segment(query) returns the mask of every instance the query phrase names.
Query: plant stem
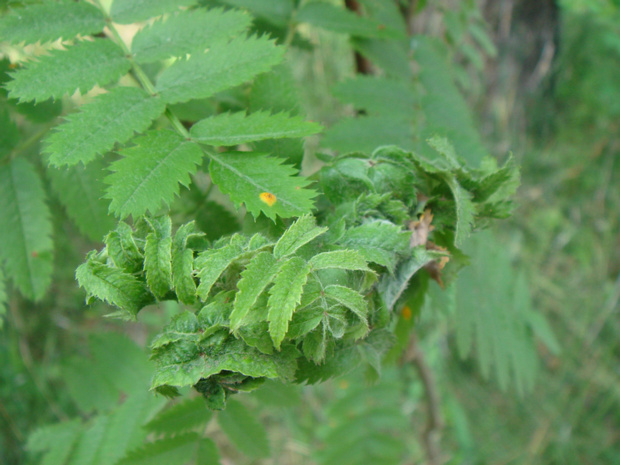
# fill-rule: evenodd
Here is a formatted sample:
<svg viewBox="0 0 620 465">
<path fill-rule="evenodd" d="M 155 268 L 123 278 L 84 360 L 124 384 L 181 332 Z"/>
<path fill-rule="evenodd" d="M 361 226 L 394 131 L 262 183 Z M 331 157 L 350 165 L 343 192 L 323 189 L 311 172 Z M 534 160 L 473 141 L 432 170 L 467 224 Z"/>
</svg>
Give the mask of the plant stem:
<svg viewBox="0 0 620 465">
<path fill-rule="evenodd" d="M 427 405 L 427 418 L 426 427 L 423 436 L 423 444 L 426 451 L 427 458 L 430 465 L 440 465 L 443 463 L 440 445 L 441 434 L 444 427 L 444 422 L 441 412 L 439 391 L 433 374 L 425 359 L 423 354 L 420 349 L 418 339 L 416 334 L 412 333 L 408 348 L 405 354 L 404 361 L 413 363 L 419 375 L 423 385 L 425 393 Z"/>
<path fill-rule="evenodd" d="M 96 3 L 105 16 L 107 27 L 116 42 L 123 50 L 127 58 L 131 63 L 133 73 L 138 81 L 147 92 L 154 96 L 158 94 L 154 85 L 141 67 L 133 58 L 131 52 L 123 40 L 118 31 L 113 24 L 112 20 L 107 13 L 106 13 L 99 0 L 96 0 Z M 171 112 L 169 108 L 166 108 L 165 113 L 166 116 L 174 128 L 185 138 L 190 138 L 189 133 L 180 120 Z"/>
</svg>

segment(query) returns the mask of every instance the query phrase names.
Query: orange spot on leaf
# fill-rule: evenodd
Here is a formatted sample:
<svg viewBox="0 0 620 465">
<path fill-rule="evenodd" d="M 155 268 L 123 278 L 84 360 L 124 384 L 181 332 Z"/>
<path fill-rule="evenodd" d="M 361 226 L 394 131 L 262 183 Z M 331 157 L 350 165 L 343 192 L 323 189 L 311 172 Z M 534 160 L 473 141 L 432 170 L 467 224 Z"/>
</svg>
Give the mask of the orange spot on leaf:
<svg viewBox="0 0 620 465">
<path fill-rule="evenodd" d="M 271 207 L 272 206 L 276 203 L 277 199 L 275 195 L 267 192 L 262 192 L 259 196 L 261 200 L 269 206 Z"/>
<path fill-rule="evenodd" d="M 404 320 L 410 320 L 412 317 L 412 311 L 409 306 L 405 305 L 402 310 L 402 316 Z"/>
</svg>

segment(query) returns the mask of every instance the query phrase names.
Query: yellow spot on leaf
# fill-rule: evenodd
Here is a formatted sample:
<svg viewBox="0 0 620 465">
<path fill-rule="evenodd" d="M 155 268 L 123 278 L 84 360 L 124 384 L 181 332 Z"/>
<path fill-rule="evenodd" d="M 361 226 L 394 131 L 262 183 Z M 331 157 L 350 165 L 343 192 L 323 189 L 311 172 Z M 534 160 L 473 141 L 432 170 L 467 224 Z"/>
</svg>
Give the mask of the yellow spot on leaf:
<svg viewBox="0 0 620 465">
<path fill-rule="evenodd" d="M 266 192 L 262 192 L 259 196 L 261 200 L 269 206 L 273 206 L 277 200 L 276 196 L 273 194 Z"/>
<path fill-rule="evenodd" d="M 344 390 L 348 388 L 349 386 L 349 382 L 345 380 L 341 380 L 339 383 L 339 387 Z"/>
<path fill-rule="evenodd" d="M 410 320 L 412 317 L 412 312 L 409 306 L 405 305 L 402 310 L 402 316 L 404 320 Z"/>
</svg>

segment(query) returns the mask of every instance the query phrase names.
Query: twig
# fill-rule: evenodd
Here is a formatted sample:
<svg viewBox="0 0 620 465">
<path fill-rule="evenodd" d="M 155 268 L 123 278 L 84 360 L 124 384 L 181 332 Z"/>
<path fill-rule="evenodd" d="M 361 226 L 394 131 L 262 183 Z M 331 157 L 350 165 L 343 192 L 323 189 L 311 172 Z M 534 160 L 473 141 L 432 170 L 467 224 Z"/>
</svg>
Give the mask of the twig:
<svg viewBox="0 0 620 465">
<path fill-rule="evenodd" d="M 428 460 L 428 465 L 440 465 L 443 463 L 440 445 L 440 441 L 444 424 L 443 417 L 441 413 L 439 392 L 437 386 L 434 376 L 424 357 L 420 349 L 418 339 L 416 334 L 412 333 L 408 348 L 405 354 L 404 361 L 413 363 L 419 375 L 423 385 L 425 393 L 427 405 L 427 419 L 426 426 L 423 436 L 423 443 Z"/>
</svg>

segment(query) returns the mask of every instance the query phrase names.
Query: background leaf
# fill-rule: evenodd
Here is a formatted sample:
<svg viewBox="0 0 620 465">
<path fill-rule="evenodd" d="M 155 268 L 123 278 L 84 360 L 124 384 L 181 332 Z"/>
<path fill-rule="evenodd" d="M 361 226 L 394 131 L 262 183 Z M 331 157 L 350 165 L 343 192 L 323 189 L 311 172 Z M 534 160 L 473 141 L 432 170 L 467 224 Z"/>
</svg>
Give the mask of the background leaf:
<svg viewBox="0 0 620 465">
<path fill-rule="evenodd" d="M 217 420 L 219 425 L 233 443 L 245 454 L 250 457 L 261 458 L 266 457 L 270 454 L 270 449 L 267 434 L 264 428 L 244 405 L 237 401 L 231 400 L 227 402 L 227 408 L 218 414 Z"/>
<path fill-rule="evenodd" d="M 215 43 L 228 40 L 238 35 L 247 29 L 251 22 L 250 16 L 239 11 L 231 10 L 212 9 L 207 11 L 203 10 L 181 11 L 164 19 L 155 22 L 139 31 L 134 37 L 131 44 L 131 50 L 136 60 L 140 63 L 148 63 L 173 57 L 179 57 L 192 52 L 199 53 Z"/>
<path fill-rule="evenodd" d="M 0 40 L 16 44 L 22 42 L 26 44 L 42 43 L 56 40 L 61 38 L 67 40 L 79 35 L 89 35 L 101 32 L 105 25 L 104 18 L 101 12 L 95 6 L 85 2 L 55 2 L 30 5 L 24 8 L 19 8 L 12 11 L 0 18 Z"/>
<path fill-rule="evenodd" d="M 51 282 L 53 245 L 51 237 L 52 227 L 50 212 L 45 202 L 45 193 L 40 179 L 31 163 L 22 158 L 18 158 L 0 167 L 0 241 L 2 245 L 0 252 L 6 273 L 24 296 L 37 300 L 43 297 Z"/>
</svg>

